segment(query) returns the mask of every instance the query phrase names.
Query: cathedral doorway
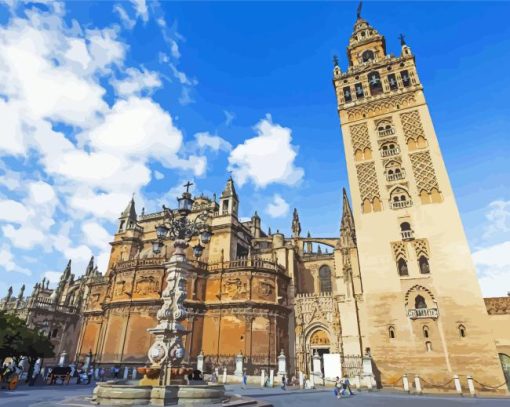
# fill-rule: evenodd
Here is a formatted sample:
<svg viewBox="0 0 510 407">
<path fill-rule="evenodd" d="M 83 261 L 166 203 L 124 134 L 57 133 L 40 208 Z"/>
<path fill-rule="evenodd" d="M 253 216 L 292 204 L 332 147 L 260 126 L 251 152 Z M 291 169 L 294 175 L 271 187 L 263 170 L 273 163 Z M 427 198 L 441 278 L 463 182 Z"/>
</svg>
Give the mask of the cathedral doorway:
<svg viewBox="0 0 510 407">
<path fill-rule="evenodd" d="M 310 353 L 309 362 L 309 372 L 313 372 L 318 373 L 319 369 L 322 374 L 324 373 L 324 369 L 323 354 L 330 354 L 330 341 L 329 334 L 325 330 L 321 329 L 317 329 L 310 335 L 309 344 Z M 316 357 L 319 356 L 319 359 Z"/>
</svg>

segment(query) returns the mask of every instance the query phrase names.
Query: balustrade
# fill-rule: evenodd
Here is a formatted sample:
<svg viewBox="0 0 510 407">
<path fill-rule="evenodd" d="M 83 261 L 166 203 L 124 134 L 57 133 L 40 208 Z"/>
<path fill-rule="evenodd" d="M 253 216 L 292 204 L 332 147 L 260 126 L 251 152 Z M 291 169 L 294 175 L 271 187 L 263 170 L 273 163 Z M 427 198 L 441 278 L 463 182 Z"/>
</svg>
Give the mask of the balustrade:
<svg viewBox="0 0 510 407">
<path fill-rule="evenodd" d="M 394 147 L 396 148 L 383 149 L 381 152 L 382 157 L 386 157 L 396 155 L 400 153 L 400 151 L 399 147 Z"/>
<path fill-rule="evenodd" d="M 438 318 L 438 309 L 436 308 L 418 308 L 416 309 L 408 309 L 408 316 L 411 320 L 412 319 L 431 318 L 434 319 Z"/>
<path fill-rule="evenodd" d="M 405 173 L 402 169 L 402 171 L 391 173 L 393 174 L 388 174 L 386 175 L 387 181 L 393 181 L 400 180 L 405 178 Z"/>
<path fill-rule="evenodd" d="M 400 201 L 391 201 L 390 204 L 392 209 L 399 209 L 408 207 L 412 206 L 412 200 L 408 199 L 410 200 Z"/>
</svg>

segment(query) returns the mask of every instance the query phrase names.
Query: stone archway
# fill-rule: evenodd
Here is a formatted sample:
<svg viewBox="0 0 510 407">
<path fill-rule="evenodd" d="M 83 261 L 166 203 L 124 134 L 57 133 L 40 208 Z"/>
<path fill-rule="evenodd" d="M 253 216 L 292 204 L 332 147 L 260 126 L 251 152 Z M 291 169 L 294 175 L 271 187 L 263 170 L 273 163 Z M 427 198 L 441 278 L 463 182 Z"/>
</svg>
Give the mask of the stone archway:
<svg viewBox="0 0 510 407">
<path fill-rule="evenodd" d="M 324 369 L 323 362 L 323 355 L 331 353 L 331 337 L 328 329 L 324 326 L 318 325 L 310 328 L 306 336 L 306 350 L 307 348 L 306 367 L 307 373 L 320 370 L 323 374 Z M 317 360 L 315 355 L 317 355 L 321 358 Z M 315 357 L 315 363 L 314 360 L 314 355 Z"/>
</svg>

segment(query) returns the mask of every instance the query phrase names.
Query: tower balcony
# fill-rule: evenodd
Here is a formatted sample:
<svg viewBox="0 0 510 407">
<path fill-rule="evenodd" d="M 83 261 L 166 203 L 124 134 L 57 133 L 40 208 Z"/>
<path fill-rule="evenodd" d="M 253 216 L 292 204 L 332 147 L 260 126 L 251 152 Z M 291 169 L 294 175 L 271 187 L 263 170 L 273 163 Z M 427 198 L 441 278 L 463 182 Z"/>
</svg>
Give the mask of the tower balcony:
<svg viewBox="0 0 510 407">
<path fill-rule="evenodd" d="M 392 209 L 400 209 L 410 207 L 412 206 L 412 200 L 410 199 L 406 200 L 400 201 L 394 201 L 390 202 L 391 208 Z"/>
<path fill-rule="evenodd" d="M 396 155 L 400 153 L 400 151 L 399 147 L 395 147 L 393 148 L 385 149 L 381 150 L 381 156 L 383 157 L 387 157 Z"/>
<path fill-rule="evenodd" d="M 436 308 L 419 308 L 415 309 L 408 309 L 408 317 L 411 319 L 419 319 L 428 318 L 437 319 L 439 315 L 438 309 Z"/>
<path fill-rule="evenodd" d="M 401 180 L 405 178 L 405 172 L 406 171 L 402 170 L 398 172 L 394 172 L 391 174 L 386 174 L 386 178 L 388 182 L 394 181 Z"/>
<path fill-rule="evenodd" d="M 411 230 L 402 230 L 401 232 L 402 240 L 405 241 L 414 240 L 414 232 Z"/>
<path fill-rule="evenodd" d="M 395 134 L 395 130 L 392 128 L 386 128 L 388 129 L 384 129 L 378 130 L 378 132 L 379 136 L 383 137 L 385 136 L 394 135 Z"/>
</svg>

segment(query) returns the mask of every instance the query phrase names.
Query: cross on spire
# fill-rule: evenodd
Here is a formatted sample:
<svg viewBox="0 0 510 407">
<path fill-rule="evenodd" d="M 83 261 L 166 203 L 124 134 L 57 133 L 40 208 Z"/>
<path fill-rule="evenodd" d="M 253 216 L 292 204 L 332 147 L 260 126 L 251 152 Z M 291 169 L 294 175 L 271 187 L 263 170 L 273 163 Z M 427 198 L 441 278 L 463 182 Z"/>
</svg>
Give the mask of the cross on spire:
<svg viewBox="0 0 510 407">
<path fill-rule="evenodd" d="M 361 17 L 362 5 L 362 1 L 360 1 L 357 9 L 357 19 L 360 19 Z"/>
<path fill-rule="evenodd" d="M 189 181 L 185 184 L 184 185 L 185 189 L 186 187 L 186 193 L 189 193 L 189 187 L 193 185 L 195 185 Z"/>
</svg>

